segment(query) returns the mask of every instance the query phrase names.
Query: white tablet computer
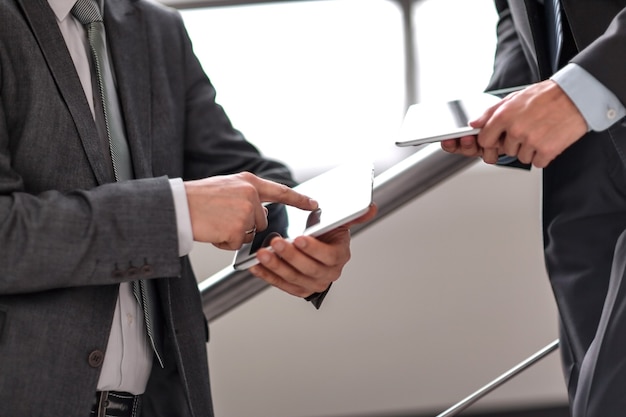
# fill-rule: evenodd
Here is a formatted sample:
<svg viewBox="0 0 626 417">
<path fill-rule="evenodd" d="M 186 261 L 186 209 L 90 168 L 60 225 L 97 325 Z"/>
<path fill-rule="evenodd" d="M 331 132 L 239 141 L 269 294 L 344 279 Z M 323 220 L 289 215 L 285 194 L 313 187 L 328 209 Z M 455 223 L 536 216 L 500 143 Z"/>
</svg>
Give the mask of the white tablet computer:
<svg viewBox="0 0 626 417">
<path fill-rule="evenodd" d="M 280 204 L 268 204 L 269 213 L 268 217 L 269 223 L 267 230 L 257 233 L 253 242 L 245 245 L 236 252 L 232 267 L 238 270 L 246 269 L 258 263 L 255 252 L 261 247 L 268 246 L 269 240 L 277 233 L 282 236 L 291 239 L 301 235 L 318 236 L 359 217 L 366 213 L 372 201 L 374 169 L 371 161 L 357 161 L 344 164 L 332 169 L 298 185 L 294 189 L 318 201 L 320 207 L 314 211 L 306 211 L 293 207 Z"/>
<path fill-rule="evenodd" d="M 448 101 L 430 102 L 426 101 L 410 106 L 402 123 L 396 143 L 397 146 L 413 146 L 477 134 L 480 130 L 469 127 L 468 122 L 482 115 L 484 111 L 501 100 L 498 96 L 486 93 L 481 93 L 461 99 Z"/>
</svg>

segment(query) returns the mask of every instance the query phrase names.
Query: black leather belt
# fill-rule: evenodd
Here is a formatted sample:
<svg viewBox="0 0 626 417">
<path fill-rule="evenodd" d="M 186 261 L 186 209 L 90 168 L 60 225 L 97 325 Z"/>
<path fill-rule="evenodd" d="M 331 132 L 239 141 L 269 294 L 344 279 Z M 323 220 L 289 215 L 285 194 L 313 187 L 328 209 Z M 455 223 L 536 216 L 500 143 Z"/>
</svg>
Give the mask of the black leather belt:
<svg viewBox="0 0 626 417">
<path fill-rule="evenodd" d="M 140 396 L 136 396 L 130 393 L 113 391 L 97 391 L 95 398 L 95 402 L 92 408 L 91 417 L 135 417 L 140 414 L 141 400 Z"/>
</svg>

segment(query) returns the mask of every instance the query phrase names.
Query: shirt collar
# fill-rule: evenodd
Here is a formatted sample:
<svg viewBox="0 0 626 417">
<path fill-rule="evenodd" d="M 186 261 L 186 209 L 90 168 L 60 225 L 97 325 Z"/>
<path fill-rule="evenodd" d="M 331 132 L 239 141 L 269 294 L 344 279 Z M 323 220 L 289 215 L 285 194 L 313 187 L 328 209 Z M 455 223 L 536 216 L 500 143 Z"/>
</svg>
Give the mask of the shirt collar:
<svg viewBox="0 0 626 417">
<path fill-rule="evenodd" d="M 75 3 L 76 3 L 76 0 L 47 0 L 50 6 L 59 21 L 62 21 L 66 19 Z M 103 0 L 97 0 L 101 10 L 103 10 Z"/>
</svg>

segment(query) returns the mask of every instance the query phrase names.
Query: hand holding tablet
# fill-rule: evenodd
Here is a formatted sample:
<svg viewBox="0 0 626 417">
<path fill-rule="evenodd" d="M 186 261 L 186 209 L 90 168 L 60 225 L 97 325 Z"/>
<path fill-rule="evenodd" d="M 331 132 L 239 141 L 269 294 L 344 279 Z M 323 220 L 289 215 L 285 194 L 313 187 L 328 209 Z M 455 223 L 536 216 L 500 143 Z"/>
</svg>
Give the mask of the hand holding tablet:
<svg viewBox="0 0 626 417">
<path fill-rule="evenodd" d="M 502 99 L 498 96 L 486 93 L 480 93 L 466 98 L 444 102 L 423 102 L 410 106 L 406 114 L 396 142 L 396 146 L 413 146 L 478 134 L 479 130 L 471 127 L 468 122 L 480 116 L 490 107 L 496 104 Z"/>
<path fill-rule="evenodd" d="M 367 212 L 372 202 L 373 173 L 373 164 L 368 161 L 359 161 L 351 163 L 347 163 L 323 173 L 295 187 L 295 190 L 316 200 L 319 204 L 319 208 L 312 212 L 299 209 L 291 206 L 273 205 L 268 206 L 270 213 L 268 229 L 262 233 L 257 233 L 252 243 L 246 244 L 237 251 L 233 263 L 233 267 L 238 270 L 246 269 L 258 263 L 256 252 L 259 248 L 268 246 L 273 233 L 277 233 L 283 237 L 293 239 L 301 235 L 318 236 L 358 218 Z"/>
</svg>

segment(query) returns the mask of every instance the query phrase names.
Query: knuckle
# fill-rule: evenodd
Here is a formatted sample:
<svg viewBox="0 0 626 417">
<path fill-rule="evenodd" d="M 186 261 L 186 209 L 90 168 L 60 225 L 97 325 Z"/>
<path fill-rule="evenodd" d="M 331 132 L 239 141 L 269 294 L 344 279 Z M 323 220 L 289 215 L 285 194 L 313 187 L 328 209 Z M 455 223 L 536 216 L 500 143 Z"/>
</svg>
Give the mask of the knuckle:
<svg viewBox="0 0 626 417">
<path fill-rule="evenodd" d="M 546 145 L 543 150 L 543 153 L 545 157 L 551 159 L 560 153 L 559 149 L 557 144 L 555 140 L 554 142 L 550 141 Z"/>
<path fill-rule="evenodd" d="M 304 298 L 305 298 L 315 293 L 320 292 L 313 287 L 309 288 L 299 288 L 290 292 L 293 295 L 297 297 Z"/>
<path fill-rule="evenodd" d="M 276 183 L 278 187 L 278 192 L 283 195 L 286 194 L 293 192 L 296 193 L 291 188 L 284 184 L 278 183 Z"/>
<path fill-rule="evenodd" d="M 235 175 L 238 177 L 242 180 L 246 181 L 247 182 L 252 181 L 255 176 L 255 175 L 248 171 L 242 171 Z"/>
<path fill-rule="evenodd" d="M 330 282 L 337 280 L 335 279 L 337 278 L 333 279 L 329 282 L 318 282 L 315 284 L 313 289 L 315 293 L 320 293 L 326 290 L 330 284 Z"/>
<path fill-rule="evenodd" d="M 243 233 L 239 233 L 239 230 L 241 230 L 241 227 L 237 227 L 230 230 L 225 241 L 225 242 L 230 244 L 231 245 L 236 245 L 241 246 L 242 243 L 244 238 Z"/>
<path fill-rule="evenodd" d="M 516 124 L 511 125 L 507 130 L 507 135 L 510 139 L 517 140 L 524 137 L 524 130 Z"/>
<path fill-rule="evenodd" d="M 250 198 L 246 198 L 241 204 L 242 215 L 240 218 L 241 223 L 245 225 L 243 227 L 248 226 L 244 224 L 249 217 L 250 213 L 254 213 L 255 208 L 255 204 L 252 202 Z"/>
<path fill-rule="evenodd" d="M 345 264 L 345 263 L 349 262 L 352 257 L 352 254 L 350 249 L 349 248 L 344 252 L 344 256 L 343 258 L 340 262 L 341 264 Z"/>
<path fill-rule="evenodd" d="M 261 218 L 260 222 L 257 222 L 256 227 L 257 232 L 261 232 L 266 230 L 269 224 L 266 218 L 261 217 Z"/>
<path fill-rule="evenodd" d="M 342 251 L 336 251 L 335 254 L 334 265 L 343 265 L 345 264 L 351 259 L 352 255 L 351 249 L 349 245 L 344 247 Z"/>
<path fill-rule="evenodd" d="M 245 182 L 241 184 L 241 191 L 242 193 L 248 201 L 250 201 L 258 195 L 258 192 L 255 186 L 248 182 Z"/>
<path fill-rule="evenodd" d="M 330 265 L 333 266 L 341 266 L 346 264 L 350 260 L 352 255 L 350 250 L 351 249 L 347 248 L 345 249 L 340 251 L 336 251 L 331 255 L 332 257 L 330 260 Z"/>
<path fill-rule="evenodd" d="M 320 265 L 316 264 L 310 267 L 307 271 L 306 274 L 312 277 L 318 277 L 323 276 L 325 272 L 325 268 Z"/>
<path fill-rule="evenodd" d="M 545 145 L 542 143 L 541 138 L 539 135 L 535 135 L 531 134 L 532 135 L 528 135 L 525 139 L 525 143 L 529 145 L 533 148 L 536 149 L 540 149 L 545 148 Z"/>
</svg>

